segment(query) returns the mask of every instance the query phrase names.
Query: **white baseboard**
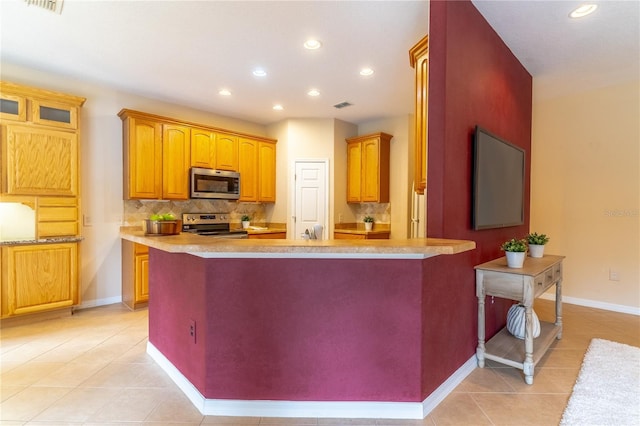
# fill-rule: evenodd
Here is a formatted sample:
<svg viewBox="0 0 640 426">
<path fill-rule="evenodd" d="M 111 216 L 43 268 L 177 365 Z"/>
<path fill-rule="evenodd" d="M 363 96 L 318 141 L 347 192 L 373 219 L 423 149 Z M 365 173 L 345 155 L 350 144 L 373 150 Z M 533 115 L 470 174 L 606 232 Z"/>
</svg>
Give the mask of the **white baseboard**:
<svg viewBox="0 0 640 426">
<path fill-rule="evenodd" d="M 122 302 L 122 296 L 115 296 L 113 297 L 99 299 L 95 299 L 88 301 L 84 301 L 75 307 L 75 309 L 84 309 L 113 304 Z"/>
<path fill-rule="evenodd" d="M 419 419 L 426 417 L 475 367 L 476 363 L 475 355 L 471 358 L 429 396 L 422 402 L 394 402 L 340 401 L 336 402 L 314 401 L 273 401 L 206 399 L 178 369 L 157 349 L 151 343 L 147 343 L 147 352 L 177 385 L 200 412 L 204 415 L 234 416 L 275 417 L 355 418 Z"/>
<path fill-rule="evenodd" d="M 563 303 L 572 304 L 600 309 L 640 316 L 640 308 L 631 306 L 614 304 L 587 299 L 568 297 L 563 295 L 562 298 Z M 549 300 L 555 300 L 555 291 L 551 293 L 545 293 L 539 298 Z"/>
</svg>

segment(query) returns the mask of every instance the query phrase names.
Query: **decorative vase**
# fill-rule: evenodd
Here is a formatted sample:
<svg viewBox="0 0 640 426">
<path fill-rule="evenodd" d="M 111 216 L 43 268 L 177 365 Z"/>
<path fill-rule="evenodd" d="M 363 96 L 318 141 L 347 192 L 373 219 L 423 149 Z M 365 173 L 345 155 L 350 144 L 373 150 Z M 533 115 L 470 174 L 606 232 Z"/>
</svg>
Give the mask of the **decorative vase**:
<svg viewBox="0 0 640 426">
<path fill-rule="evenodd" d="M 524 263 L 526 252 L 512 252 L 506 251 L 505 253 L 507 261 L 507 266 L 510 268 L 522 268 Z"/>
<path fill-rule="evenodd" d="M 373 222 L 365 222 L 365 230 L 367 231 L 371 231 L 373 226 Z"/>
<path fill-rule="evenodd" d="M 242 228 L 244 229 L 248 229 L 250 225 L 250 221 L 242 221 Z"/>
<path fill-rule="evenodd" d="M 526 313 L 524 305 L 519 304 L 515 304 L 510 307 L 507 316 L 507 330 L 514 336 L 519 339 L 525 339 L 526 321 Z M 532 325 L 533 337 L 536 338 L 540 335 L 540 324 L 539 319 L 532 308 Z"/>
<path fill-rule="evenodd" d="M 537 258 L 542 258 L 544 254 L 544 245 L 529 244 L 529 253 L 530 257 Z"/>
</svg>

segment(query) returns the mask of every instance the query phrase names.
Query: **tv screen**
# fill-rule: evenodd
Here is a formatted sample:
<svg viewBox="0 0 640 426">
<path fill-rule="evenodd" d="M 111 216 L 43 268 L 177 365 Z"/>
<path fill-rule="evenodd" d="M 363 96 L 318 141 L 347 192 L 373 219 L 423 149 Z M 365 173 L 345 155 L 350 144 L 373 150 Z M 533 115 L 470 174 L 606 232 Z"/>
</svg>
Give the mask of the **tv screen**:
<svg viewBox="0 0 640 426">
<path fill-rule="evenodd" d="M 473 228 L 476 230 L 507 227 L 520 225 L 524 223 L 524 190 L 525 168 L 525 151 L 476 125 L 474 142 L 473 177 L 473 212 L 472 216 Z"/>
</svg>

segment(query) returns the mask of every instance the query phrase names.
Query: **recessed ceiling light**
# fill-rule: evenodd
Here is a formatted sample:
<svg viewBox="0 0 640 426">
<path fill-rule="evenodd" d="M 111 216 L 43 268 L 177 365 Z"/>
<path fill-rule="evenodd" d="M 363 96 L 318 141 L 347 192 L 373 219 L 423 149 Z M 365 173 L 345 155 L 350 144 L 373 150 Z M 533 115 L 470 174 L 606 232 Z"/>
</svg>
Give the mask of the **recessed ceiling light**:
<svg viewBox="0 0 640 426">
<path fill-rule="evenodd" d="M 322 45 L 322 44 L 319 40 L 313 39 L 309 39 L 304 43 L 304 47 L 309 50 L 314 50 L 319 49 Z"/>
<path fill-rule="evenodd" d="M 253 71 L 253 75 L 259 77 L 263 77 L 267 75 L 266 71 L 264 69 L 258 68 Z"/>
<path fill-rule="evenodd" d="M 369 76 L 374 74 L 374 70 L 370 68 L 364 68 L 360 70 L 360 75 L 365 76 Z"/>
<path fill-rule="evenodd" d="M 315 89 L 312 89 L 307 92 L 307 94 L 310 96 L 315 97 L 320 95 L 320 93 L 319 91 Z"/>
<path fill-rule="evenodd" d="M 579 7 L 572 11 L 569 15 L 572 18 L 580 18 L 588 15 L 592 13 L 596 10 L 598 6 L 595 4 L 586 4 Z"/>
<path fill-rule="evenodd" d="M 284 109 L 282 105 L 278 104 L 276 104 L 273 106 L 273 110 L 275 110 L 280 111 Z"/>
<path fill-rule="evenodd" d="M 230 96 L 231 94 L 231 92 L 229 90 L 225 89 L 221 89 L 218 93 L 220 94 L 218 95 L 225 96 Z"/>
</svg>

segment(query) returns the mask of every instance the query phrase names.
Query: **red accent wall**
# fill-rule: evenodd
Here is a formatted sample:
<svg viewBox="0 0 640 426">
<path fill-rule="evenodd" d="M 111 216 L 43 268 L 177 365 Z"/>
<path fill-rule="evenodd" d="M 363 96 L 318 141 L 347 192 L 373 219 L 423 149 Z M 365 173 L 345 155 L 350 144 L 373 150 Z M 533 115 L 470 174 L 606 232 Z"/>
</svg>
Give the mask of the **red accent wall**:
<svg viewBox="0 0 640 426">
<path fill-rule="evenodd" d="M 460 366 L 474 354 L 477 341 L 477 300 L 475 296 L 475 277 L 473 266 L 504 255 L 499 248 L 502 242 L 511 238 L 525 236 L 529 229 L 529 210 L 532 95 L 532 78 L 470 1 L 430 1 L 429 54 L 429 117 L 427 195 L 427 236 L 432 237 L 468 239 L 476 242 L 477 248 L 472 252 L 454 256 L 441 256 L 432 260 L 429 269 L 430 288 L 443 288 L 442 294 L 435 296 L 424 293 L 425 312 L 430 305 L 447 304 L 441 326 L 448 325 L 449 335 L 447 339 L 432 328 L 426 327 L 423 336 L 423 352 L 428 360 L 424 365 L 437 365 L 438 369 L 423 371 L 423 397 L 427 396 Z M 525 223 L 521 226 L 490 230 L 474 231 L 471 224 L 472 196 L 472 146 L 473 134 L 476 124 L 525 149 L 526 153 L 525 200 Z M 497 300 L 486 304 L 487 335 L 491 336 L 503 326 L 510 301 Z M 434 344 L 444 344 L 444 351 L 428 350 Z"/>
</svg>

